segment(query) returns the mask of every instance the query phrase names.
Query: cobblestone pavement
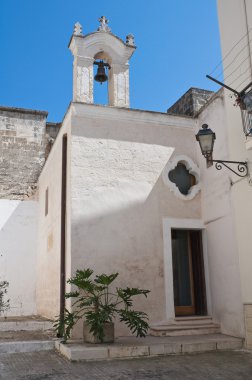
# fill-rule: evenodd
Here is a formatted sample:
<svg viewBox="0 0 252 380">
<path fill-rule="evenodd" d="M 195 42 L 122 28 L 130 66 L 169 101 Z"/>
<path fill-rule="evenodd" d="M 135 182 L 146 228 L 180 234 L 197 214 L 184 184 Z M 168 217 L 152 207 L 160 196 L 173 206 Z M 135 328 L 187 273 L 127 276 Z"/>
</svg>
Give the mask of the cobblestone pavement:
<svg viewBox="0 0 252 380">
<path fill-rule="evenodd" d="M 88 362 L 78 362 L 73 363 L 69 362 L 55 352 L 46 351 L 34 353 L 0 354 L 0 379 L 17 380 L 127 380 L 183 380 L 187 379 L 196 380 L 226 380 L 248 380 L 252 379 L 252 353 L 239 351 L 233 352 L 213 352 L 198 354 L 182 355 L 153 358 L 112 361 Z"/>
</svg>

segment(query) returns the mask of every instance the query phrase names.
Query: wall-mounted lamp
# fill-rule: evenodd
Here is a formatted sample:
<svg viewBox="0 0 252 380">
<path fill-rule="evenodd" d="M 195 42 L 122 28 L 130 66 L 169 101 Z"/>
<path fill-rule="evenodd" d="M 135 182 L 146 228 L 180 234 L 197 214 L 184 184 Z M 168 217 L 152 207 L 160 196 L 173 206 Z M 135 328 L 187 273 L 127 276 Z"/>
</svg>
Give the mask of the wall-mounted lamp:
<svg viewBox="0 0 252 380">
<path fill-rule="evenodd" d="M 211 166 L 214 162 L 217 170 L 221 170 L 223 165 L 224 166 L 240 177 L 246 177 L 248 174 L 248 169 L 247 162 L 234 161 L 214 160 L 212 158 L 213 148 L 216 137 L 214 132 L 209 128 L 207 124 L 203 124 L 202 127 L 196 135 L 196 139 L 199 143 L 201 150 L 202 154 L 206 159 L 207 163 L 207 167 Z M 229 165 L 236 166 L 236 170 L 235 170 Z"/>
</svg>

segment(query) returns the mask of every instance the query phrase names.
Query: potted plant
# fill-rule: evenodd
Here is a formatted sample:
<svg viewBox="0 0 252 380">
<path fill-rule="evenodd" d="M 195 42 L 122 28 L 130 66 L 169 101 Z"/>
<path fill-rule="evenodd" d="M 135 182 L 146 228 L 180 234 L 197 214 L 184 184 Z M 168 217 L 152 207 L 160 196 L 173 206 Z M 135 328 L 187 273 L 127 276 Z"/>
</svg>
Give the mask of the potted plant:
<svg viewBox="0 0 252 380">
<path fill-rule="evenodd" d="M 72 305 L 73 311 L 69 311 L 65 309 L 64 317 L 58 317 L 55 326 L 59 335 L 63 337 L 65 343 L 70 336 L 72 329 L 78 320 L 84 317 L 84 341 L 96 343 L 103 342 L 107 343 L 114 341 L 114 326 L 113 322 L 115 317 L 118 316 L 120 321 L 125 323 L 132 333 L 137 336 L 144 337 L 148 330 L 149 326 L 147 321 L 148 317 L 146 313 L 141 311 L 137 311 L 132 309 L 133 302 L 132 298 L 139 295 L 144 295 L 146 298 L 149 290 L 134 288 L 116 288 L 114 292 L 111 292 L 110 287 L 114 280 L 118 277 L 118 273 L 97 275 L 93 278 L 93 270 L 89 269 L 77 270 L 74 277 L 70 278 L 67 282 L 72 285 L 76 286 L 78 290 L 64 294 L 65 298 L 74 300 Z"/>
</svg>

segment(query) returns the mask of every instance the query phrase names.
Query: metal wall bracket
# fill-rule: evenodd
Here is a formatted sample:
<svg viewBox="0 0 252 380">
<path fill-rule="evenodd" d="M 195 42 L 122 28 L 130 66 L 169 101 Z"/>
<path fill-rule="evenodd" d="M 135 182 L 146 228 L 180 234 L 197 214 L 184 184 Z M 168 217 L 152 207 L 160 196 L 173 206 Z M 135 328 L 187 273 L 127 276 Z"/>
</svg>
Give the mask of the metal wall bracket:
<svg viewBox="0 0 252 380">
<path fill-rule="evenodd" d="M 207 162 L 215 163 L 215 166 L 217 170 L 221 170 L 223 167 L 224 166 L 231 171 L 240 177 L 244 177 L 248 176 L 248 167 L 247 162 L 231 161 L 217 160 L 207 159 Z M 233 168 L 230 166 L 236 166 L 236 170 Z"/>
</svg>

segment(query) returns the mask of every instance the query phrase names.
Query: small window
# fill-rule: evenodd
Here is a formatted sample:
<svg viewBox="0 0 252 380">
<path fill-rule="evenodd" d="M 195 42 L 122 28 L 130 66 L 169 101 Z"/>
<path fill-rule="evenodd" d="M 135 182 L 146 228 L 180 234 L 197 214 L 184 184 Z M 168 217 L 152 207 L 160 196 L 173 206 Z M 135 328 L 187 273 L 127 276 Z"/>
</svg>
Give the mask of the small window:
<svg viewBox="0 0 252 380">
<path fill-rule="evenodd" d="M 183 163 L 179 162 L 178 162 L 177 166 L 172 170 L 168 173 L 168 177 L 171 182 L 175 183 L 179 190 L 183 195 L 187 195 L 192 186 L 196 185 L 196 180 L 194 176 L 193 175 L 189 173 L 189 171 Z"/>
<path fill-rule="evenodd" d="M 176 197 L 187 201 L 191 200 L 197 195 L 201 188 L 200 183 L 200 174 L 199 169 L 192 159 L 185 155 L 180 155 L 173 157 L 173 159 L 167 163 L 162 173 L 163 180 L 165 184 L 169 187 L 170 191 L 173 192 Z"/>
<path fill-rule="evenodd" d="M 45 216 L 49 215 L 48 214 L 48 205 L 49 207 L 48 202 L 48 189 L 47 187 L 45 194 Z"/>
</svg>

